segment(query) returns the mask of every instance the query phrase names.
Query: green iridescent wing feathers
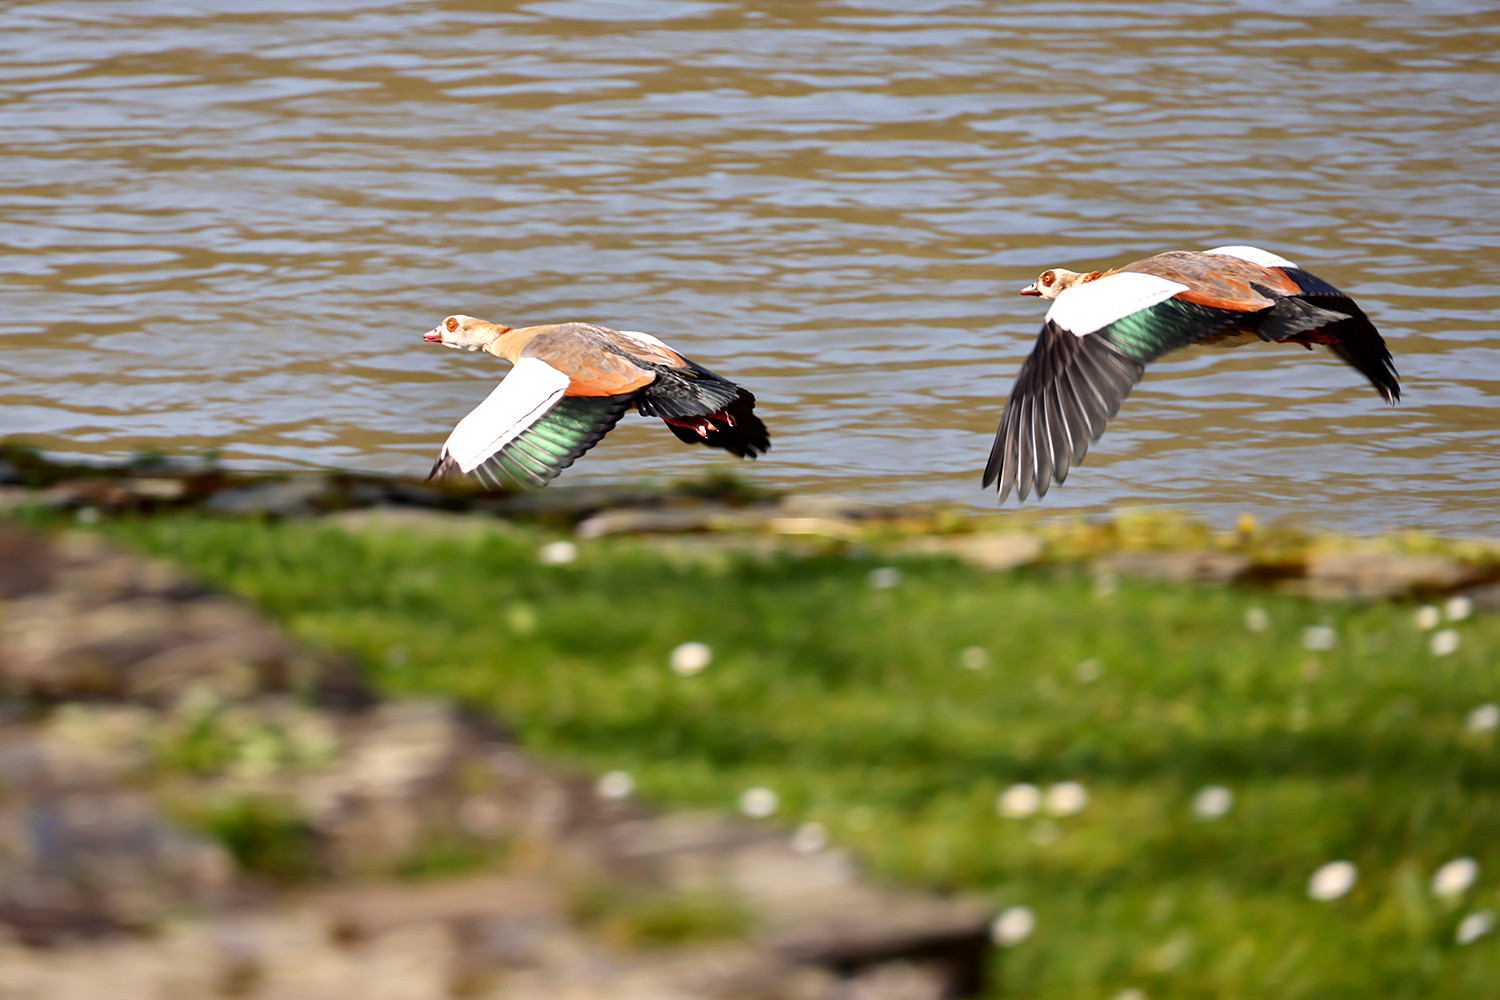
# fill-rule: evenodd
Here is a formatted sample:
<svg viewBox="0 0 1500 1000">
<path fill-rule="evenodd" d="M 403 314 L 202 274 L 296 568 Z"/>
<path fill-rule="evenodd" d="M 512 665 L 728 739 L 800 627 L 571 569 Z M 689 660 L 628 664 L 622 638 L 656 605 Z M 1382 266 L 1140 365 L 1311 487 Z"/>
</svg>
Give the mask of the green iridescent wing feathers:
<svg viewBox="0 0 1500 1000">
<path fill-rule="evenodd" d="M 1002 416 L 984 476 L 984 487 L 997 483 L 1001 503 L 1013 489 L 1024 500 L 1034 487 L 1039 497 L 1044 496 L 1052 481 L 1064 482 L 1070 468 L 1080 462 L 1144 372 L 1144 363 L 1131 359 L 1107 341 L 1093 336 L 1080 338 L 1050 322 L 1045 325 L 1033 353 L 1024 362 Z"/>
<path fill-rule="evenodd" d="M 486 486 L 507 490 L 528 489 L 544 486 L 591 448 L 611 430 L 633 402 L 635 393 L 605 397 L 562 397 L 542 416 L 507 442 L 469 473 Z M 462 472 L 451 457 L 444 456 L 433 469 L 433 479 Z"/>
<path fill-rule="evenodd" d="M 1184 301 L 1176 298 L 1169 299 L 1124 317 L 1088 335 L 1105 341 L 1127 357 L 1143 365 L 1171 351 L 1193 345 L 1210 338 L 1243 318 L 1243 314 Z"/>
<path fill-rule="evenodd" d="M 488 485 L 511 488 L 544 486 L 591 448 L 616 424 L 634 399 L 632 394 L 607 397 L 562 397 L 551 410 L 505 445 L 475 470 L 474 474 Z"/>
</svg>

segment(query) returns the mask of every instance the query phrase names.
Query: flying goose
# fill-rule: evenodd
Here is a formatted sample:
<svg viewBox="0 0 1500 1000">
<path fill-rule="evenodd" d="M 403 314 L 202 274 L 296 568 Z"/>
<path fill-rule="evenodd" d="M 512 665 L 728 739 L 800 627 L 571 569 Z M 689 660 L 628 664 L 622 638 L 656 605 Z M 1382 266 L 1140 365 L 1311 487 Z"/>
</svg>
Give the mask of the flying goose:
<svg viewBox="0 0 1500 1000">
<path fill-rule="evenodd" d="M 742 458 L 753 458 L 770 448 L 767 428 L 754 413 L 755 398 L 750 392 L 691 361 L 653 336 L 579 322 L 518 328 L 454 314 L 424 335 L 424 341 L 458 349 L 486 352 L 511 362 L 513 367 L 488 397 L 454 427 L 431 471 L 429 480 L 472 474 L 487 486 L 512 489 L 544 486 L 602 438 L 633 404 L 641 415 L 660 417 L 680 440 L 724 449 Z"/>
<path fill-rule="evenodd" d="M 1252 246 L 1226 246 L 1200 252 L 1169 251 L 1105 272 L 1080 273 L 1058 268 L 1047 270 L 1019 293 L 1052 301 L 1034 349 L 1021 368 L 1004 409 L 983 479 L 984 488 L 996 484 L 1001 504 L 1014 488 L 1022 501 L 1034 487 L 1040 499 L 1053 481 L 1064 483 L 1070 468 L 1078 464 L 1153 360 L 1173 350 L 1200 343 L 1231 347 L 1257 341 L 1324 345 L 1367 378 L 1385 400 L 1393 404 L 1401 397 L 1397 374 L 1383 338 L 1358 305 L 1346 295 L 1283 257 Z"/>
</svg>

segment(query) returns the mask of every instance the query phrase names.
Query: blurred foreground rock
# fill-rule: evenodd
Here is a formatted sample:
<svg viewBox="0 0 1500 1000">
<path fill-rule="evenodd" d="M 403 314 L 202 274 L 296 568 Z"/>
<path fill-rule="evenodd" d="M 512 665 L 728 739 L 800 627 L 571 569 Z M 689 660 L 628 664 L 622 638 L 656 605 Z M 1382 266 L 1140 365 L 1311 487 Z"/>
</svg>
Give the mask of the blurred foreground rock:
<svg viewBox="0 0 1500 1000">
<path fill-rule="evenodd" d="M 376 702 L 347 662 L 305 651 L 241 603 L 210 592 L 166 565 L 135 559 L 83 533 L 45 537 L 0 525 L 0 998 L 259 998 L 736 998 L 740 1000 L 932 1000 L 969 995 L 984 984 L 990 915 L 984 904 L 896 891 L 870 883 L 841 850 L 795 842 L 779 829 L 715 815 L 656 815 L 631 800 L 602 796 L 592 779 L 541 763 L 517 748 L 496 725 L 431 701 Z"/>
<path fill-rule="evenodd" d="M 307 656 L 274 627 L 237 601 L 208 592 L 164 562 L 146 562 L 113 549 L 96 536 L 82 533 L 66 535 L 52 541 L 10 530 L 0 533 L 0 598 L 7 602 L 0 623 L 0 681 L 7 696 L 38 701 L 59 701 L 86 698 L 118 698 L 163 705 L 176 699 L 189 684 L 227 697 L 274 691 L 304 693 L 324 702 L 369 700 L 348 664 Z"/>
</svg>

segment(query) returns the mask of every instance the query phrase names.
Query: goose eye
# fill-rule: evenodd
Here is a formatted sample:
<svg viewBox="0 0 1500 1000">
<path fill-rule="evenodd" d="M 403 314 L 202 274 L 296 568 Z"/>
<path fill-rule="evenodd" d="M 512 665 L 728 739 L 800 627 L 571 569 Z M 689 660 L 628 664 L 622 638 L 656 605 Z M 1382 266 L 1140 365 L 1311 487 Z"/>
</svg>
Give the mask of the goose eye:
<svg viewBox="0 0 1500 1000">
<path fill-rule="evenodd" d="M 459 325 L 457 319 L 453 317 L 449 317 L 445 321 L 444 325 L 447 331 L 451 333 L 455 331 Z"/>
<path fill-rule="evenodd" d="M 1053 271 L 1047 271 L 1042 274 L 1040 280 L 1042 285 L 1048 287 L 1053 286 L 1056 277 Z"/>
</svg>

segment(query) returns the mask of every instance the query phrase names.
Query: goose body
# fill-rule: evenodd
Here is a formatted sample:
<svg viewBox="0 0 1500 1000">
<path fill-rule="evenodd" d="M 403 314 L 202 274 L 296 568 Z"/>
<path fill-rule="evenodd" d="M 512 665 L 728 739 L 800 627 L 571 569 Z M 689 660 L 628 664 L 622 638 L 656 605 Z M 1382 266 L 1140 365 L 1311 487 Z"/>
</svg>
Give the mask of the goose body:
<svg viewBox="0 0 1500 1000">
<path fill-rule="evenodd" d="M 1230 347 L 1257 341 L 1324 345 L 1363 375 L 1389 404 L 1401 397 L 1397 374 L 1383 338 L 1358 305 L 1345 294 L 1278 255 L 1252 247 L 1232 246 L 1198 252 L 1168 251 L 1107 272 L 1046 271 L 1020 293 L 1052 300 L 1036 345 L 1022 366 L 1003 412 L 982 483 L 997 486 L 1000 503 L 1014 490 L 1023 501 L 1034 487 L 1039 498 L 1081 461 L 1153 359 L 1174 350 L 1199 343 Z"/>
<path fill-rule="evenodd" d="M 642 415 L 660 417 L 680 440 L 721 448 L 743 458 L 753 458 L 770 447 L 767 429 L 754 413 L 755 397 L 748 391 L 689 360 L 653 336 L 579 322 L 516 328 L 455 314 L 424 335 L 424 341 L 495 355 L 512 363 L 513 368 L 487 398 L 454 427 L 430 473 L 429 480 L 471 474 L 487 486 L 507 488 L 544 486 L 595 444 L 634 406 Z"/>
</svg>

